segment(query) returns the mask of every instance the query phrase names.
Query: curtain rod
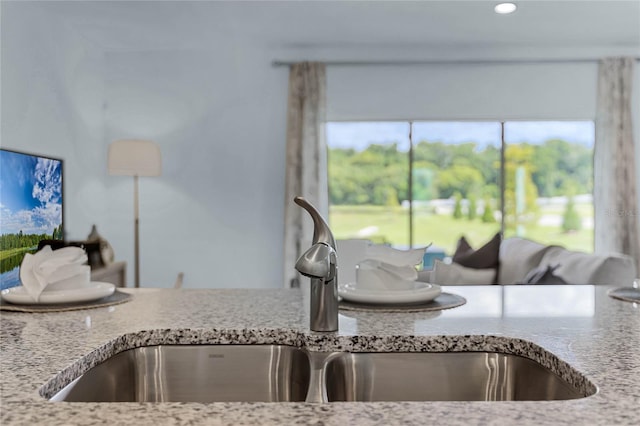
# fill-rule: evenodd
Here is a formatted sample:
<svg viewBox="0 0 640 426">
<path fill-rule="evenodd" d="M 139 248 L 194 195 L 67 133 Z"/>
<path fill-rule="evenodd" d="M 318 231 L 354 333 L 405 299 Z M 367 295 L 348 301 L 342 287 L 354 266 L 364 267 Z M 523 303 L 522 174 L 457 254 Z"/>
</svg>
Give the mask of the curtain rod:
<svg viewBox="0 0 640 426">
<path fill-rule="evenodd" d="M 496 64 L 536 64 L 559 63 L 591 63 L 599 61 L 601 59 L 586 58 L 581 59 L 529 59 L 489 60 L 417 60 L 381 61 L 316 61 L 324 63 L 327 66 L 402 66 L 425 65 L 473 65 Z M 271 66 L 278 67 L 287 67 L 305 61 L 284 61 L 274 60 Z M 640 57 L 633 57 L 636 62 L 640 61 Z"/>
</svg>

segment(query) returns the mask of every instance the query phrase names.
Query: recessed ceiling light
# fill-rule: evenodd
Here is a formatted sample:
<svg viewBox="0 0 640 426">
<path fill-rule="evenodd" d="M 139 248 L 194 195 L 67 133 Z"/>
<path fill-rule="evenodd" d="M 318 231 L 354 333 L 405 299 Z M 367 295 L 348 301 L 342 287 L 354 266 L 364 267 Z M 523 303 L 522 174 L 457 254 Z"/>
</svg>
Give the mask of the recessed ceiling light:
<svg viewBox="0 0 640 426">
<path fill-rule="evenodd" d="M 496 5 L 494 9 L 496 13 L 501 14 L 508 14 L 512 13 L 516 10 L 517 6 L 513 3 L 501 3 Z"/>
</svg>

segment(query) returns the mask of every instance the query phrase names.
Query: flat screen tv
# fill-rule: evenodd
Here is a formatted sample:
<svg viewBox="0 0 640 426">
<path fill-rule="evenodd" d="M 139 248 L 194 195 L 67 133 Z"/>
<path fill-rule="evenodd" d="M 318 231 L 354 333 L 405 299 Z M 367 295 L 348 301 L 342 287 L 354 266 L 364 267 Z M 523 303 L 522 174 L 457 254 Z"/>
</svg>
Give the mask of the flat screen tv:
<svg viewBox="0 0 640 426">
<path fill-rule="evenodd" d="M 4 289 L 20 285 L 19 267 L 25 254 L 35 252 L 40 241 L 44 239 L 63 240 L 63 161 L 57 158 L 15 151 L 2 148 L 0 152 L 0 288 Z"/>
</svg>

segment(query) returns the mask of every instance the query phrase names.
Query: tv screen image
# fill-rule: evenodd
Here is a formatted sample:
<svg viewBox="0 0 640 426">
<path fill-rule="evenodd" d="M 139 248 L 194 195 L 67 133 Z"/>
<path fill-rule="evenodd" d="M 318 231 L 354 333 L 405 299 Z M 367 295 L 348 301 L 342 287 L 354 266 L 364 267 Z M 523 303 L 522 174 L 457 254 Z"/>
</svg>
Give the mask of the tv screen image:
<svg viewBox="0 0 640 426">
<path fill-rule="evenodd" d="M 35 252 L 40 241 L 44 239 L 63 240 L 63 161 L 59 159 L 4 149 L 0 149 L 0 290 L 20 285 L 19 267 L 25 254 Z"/>
</svg>

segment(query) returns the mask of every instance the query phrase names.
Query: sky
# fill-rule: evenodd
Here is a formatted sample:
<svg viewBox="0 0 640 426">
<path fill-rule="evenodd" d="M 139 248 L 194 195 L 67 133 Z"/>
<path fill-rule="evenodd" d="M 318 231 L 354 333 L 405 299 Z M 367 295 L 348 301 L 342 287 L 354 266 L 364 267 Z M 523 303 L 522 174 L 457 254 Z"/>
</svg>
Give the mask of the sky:
<svg viewBox="0 0 640 426">
<path fill-rule="evenodd" d="M 354 148 L 358 150 L 363 150 L 371 143 L 389 143 L 398 142 L 400 150 L 404 151 L 408 150 L 408 143 L 409 126 L 408 122 L 329 122 L 327 126 L 327 142 L 330 148 Z M 512 121 L 505 123 L 505 139 L 507 143 L 527 142 L 536 144 L 551 139 L 558 138 L 592 147 L 595 135 L 594 123 L 590 121 Z M 480 148 L 489 145 L 499 146 L 501 138 L 500 122 L 464 122 L 446 121 L 444 122 L 414 122 L 412 140 L 416 143 L 422 140 L 447 142 L 452 143 L 477 142 Z"/>
<path fill-rule="evenodd" d="M 60 161 L 2 150 L 0 154 L 0 234 L 17 233 L 21 231 L 26 234 L 51 234 L 54 228 L 62 224 L 62 169 Z"/>
</svg>

